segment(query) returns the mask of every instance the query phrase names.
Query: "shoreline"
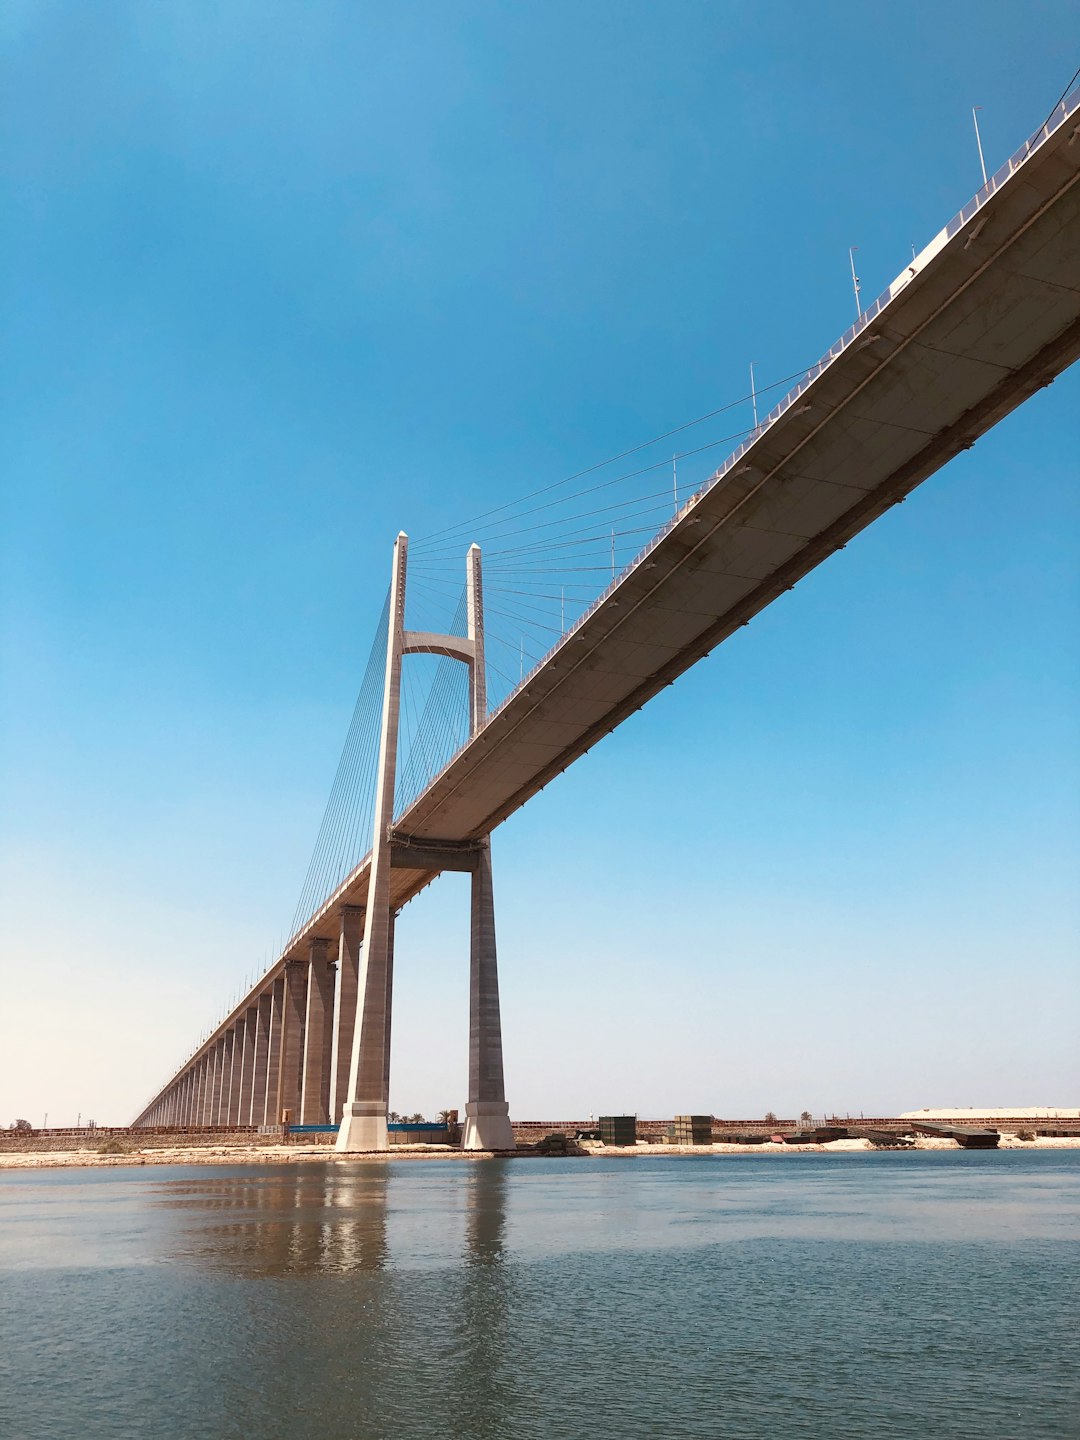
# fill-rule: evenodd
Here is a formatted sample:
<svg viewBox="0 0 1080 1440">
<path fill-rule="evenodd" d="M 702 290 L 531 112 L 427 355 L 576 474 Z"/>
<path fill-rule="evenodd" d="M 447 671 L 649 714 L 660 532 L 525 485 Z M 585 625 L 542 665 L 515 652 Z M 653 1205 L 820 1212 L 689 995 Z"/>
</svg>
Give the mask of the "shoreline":
<svg viewBox="0 0 1080 1440">
<path fill-rule="evenodd" d="M 105 1168 L 171 1165 L 249 1165 L 330 1161 L 334 1163 L 446 1160 L 484 1161 L 495 1157 L 495 1152 L 464 1151 L 443 1146 L 401 1145 L 387 1151 L 339 1155 L 331 1145 L 304 1146 L 291 1145 L 176 1147 L 147 1147 L 120 1154 L 100 1154 L 89 1151 L 19 1151 L 0 1155 L 0 1172 L 57 1168 Z M 717 1143 L 699 1146 L 642 1144 L 631 1147 L 619 1147 L 583 1142 L 579 1152 L 565 1159 L 617 1158 L 630 1160 L 649 1156 L 713 1158 L 748 1155 L 779 1157 L 783 1155 L 905 1153 L 912 1151 L 955 1151 L 961 1148 L 956 1140 L 919 1136 L 913 1146 L 879 1151 L 868 1139 L 843 1139 L 822 1144 L 795 1145 L 771 1143 L 752 1145 Z M 1019 1141 L 1013 1134 L 1002 1133 L 998 1150 L 1055 1150 L 1080 1149 L 1080 1137 L 1040 1137 L 1030 1141 Z M 552 1158 L 521 1151 L 504 1157 L 525 1161 Z"/>
</svg>

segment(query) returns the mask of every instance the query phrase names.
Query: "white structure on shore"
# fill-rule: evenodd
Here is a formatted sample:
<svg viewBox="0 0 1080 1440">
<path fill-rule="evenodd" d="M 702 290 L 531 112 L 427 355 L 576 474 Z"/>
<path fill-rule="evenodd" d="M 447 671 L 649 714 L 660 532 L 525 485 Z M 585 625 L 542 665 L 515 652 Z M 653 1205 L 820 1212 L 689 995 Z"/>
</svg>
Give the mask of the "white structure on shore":
<svg viewBox="0 0 1080 1440">
<path fill-rule="evenodd" d="M 926 1108 L 902 1113 L 898 1118 L 909 1120 L 943 1120 L 964 1121 L 973 1119 L 1002 1121 L 1047 1119 L 1080 1120 L 1080 1108 L 1056 1107 L 1024 1107 L 998 1108 L 967 1107 L 963 1108 Z"/>
</svg>

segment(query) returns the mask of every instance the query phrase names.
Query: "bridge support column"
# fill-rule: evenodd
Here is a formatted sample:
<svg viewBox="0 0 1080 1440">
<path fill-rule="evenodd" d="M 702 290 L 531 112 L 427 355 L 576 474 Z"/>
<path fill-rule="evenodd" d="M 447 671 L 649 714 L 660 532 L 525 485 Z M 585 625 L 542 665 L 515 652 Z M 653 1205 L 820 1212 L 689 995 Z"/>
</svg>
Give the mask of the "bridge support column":
<svg viewBox="0 0 1080 1440">
<path fill-rule="evenodd" d="M 505 1093 L 490 838 L 486 836 L 478 845 L 472 880 L 470 955 L 470 1021 L 469 1094 L 463 1138 L 464 1150 L 505 1150 L 515 1148 Z M 473 645 L 473 658 L 470 675 L 470 734 L 477 735 L 487 719 L 484 607 L 480 548 L 474 543 L 467 554 L 468 633 Z"/>
<path fill-rule="evenodd" d="M 213 1125 L 212 1111 L 211 1111 L 217 1055 L 216 1049 L 211 1049 L 206 1055 L 202 1103 L 202 1125 L 207 1126 Z"/>
<path fill-rule="evenodd" d="M 280 1122 L 283 1114 L 287 1109 L 292 1123 L 299 1123 L 301 1084 L 302 1050 L 301 1039 L 305 1009 L 306 964 L 298 961 L 288 961 L 285 967 L 284 993 L 282 999 L 282 1013 L 280 1055 L 275 1123 Z"/>
<path fill-rule="evenodd" d="M 328 1044 L 332 1014 L 332 976 L 329 959 L 329 940 L 315 938 L 311 943 L 308 967 L 301 1092 L 299 1122 L 303 1124 L 325 1124 L 328 1118 L 330 1081 L 329 1066 L 330 1053 Z"/>
<path fill-rule="evenodd" d="M 255 1028 L 250 1119 L 249 1123 L 257 1127 L 266 1124 L 267 1083 L 272 1017 L 272 990 L 260 995 L 257 1003 Z"/>
<path fill-rule="evenodd" d="M 400 700 L 400 680 L 403 649 L 407 537 L 400 532 L 395 543 L 390 599 L 387 651 L 372 851 L 370 864 L 362 959 L 360 968 L 357 1023 L 354 1031 L 347 1102 L 344 1106 L 336 1147 L 343 1152 L 387 1149 L 388 1082 L 393 961 L 394 914 L 391 905 L 391 850 L 390 829 L 393 819 Z"/>
<path fill-rule="evenodd" d="M 216 1127 L 219 1123 L 219 1115 L 223 1062 L 223 1042 L 219 1040 L 214 1044 L 211 1054 L 210 1083 L 208 1089 L 207 1119 L 206 1123 L 212 1127 Z"/>
<path fill-rule="evenodd" d="M 487 837 L 479 847 L 472 882 L 471 926 L 469 1096 L 462 1143 L 465 1150 L 504 1150 L 516 1148 L 505 1093 L 490 843 Z"/>
<path fill-rule="evenodd" d="M 243 1021 L 243 1045 L 241 1061 L 237 1125 L 247 1126 L 251 1124 L 252 1092 L 254 1069 L 254 1057 L 257 1023 L 257 1007 L 249 1007 L 245 1013 Z"/>
<path fill-rule="evenodd" d="M 274 983 L 271 992 L 270 1018 L 268 1044 L 266 1081 L 262 1125 L 280 1125 L 280 1111 L 276 1109 L 279 1092 L 279 1081 L 281 1070 L 281 1045 L 285 980 L 281 975 Z"/>
<path fill-rule="evenodd" d="M 238 1083 L 239 1069 L 239 1054 L 241 1031 L 235 1026 L 225 1035 L 225 1064 L 224 1081 L 222 1091 L 220 1124 L 225 1125 L 232 1125 L 234 1108 L 234 1083 Z"/>
<path fill-rule="evenodd" d="M 249 1067 L 249 1050 L 251 1037 L 249 1015 L 246 1010 L 237 1023 L 234 1056 L 233 1083 L 233 1096 L 231 1108 L 231 1123 L 235 1125 L 245 1125 L 249 1123 L 244 1108 L 245 1073 Z"/>
<path fill-rule="evenodd" d="M 360 956 L 364 926 L 364 910 L 358 906 L 344 906 L 341 911 L 337 969 L 334 1002 L 331 1068 L 330 1122 L 336 1124 L 341 1120 L 343 1108 L 348 1098 L 348 1086 L 357 1009 Z"/>
<path fill-rule="evenodd" d="M 201 1116 L 202 1087 L 203 1079 L 203 1067 L 201 1061 L 195 1061 L 192 1072 L 192 1094 L 190 1118 L 189 1123 L 194 1126 L 198 1126 L 202 1123 Z"/>
<path fill-rule="evenodd" d="M 227 1031 L 218 1042 L 219 1058 L 219 1068 L 216 1092 L 214 1124 L 221 1127 L 227 1123 L 227 1102 L 229 1075 L 231 1064 L 231 1051 L 232 1033 Z"/>
<path fill-rule="evenodd" d="M 228 1096 L 231 1073 L 232 1052 L 234 1036 L 232 1031 L 226 1031 L 218 1043 L 218 1048 L 220 1056 L 218 1078 L 216 1088 L 215 1111 L 214 1123 L 218 1126 L 228 1125 Z"/>
<path fill-rule="evenodd" d="M 208 1114 L 210 1107 L 210 1083 L 213 1079 L 213 1054 L 208 1051 L 199 1062 L 199 1118 L 196 1125 L 210 1125 Z"/>
</svg>

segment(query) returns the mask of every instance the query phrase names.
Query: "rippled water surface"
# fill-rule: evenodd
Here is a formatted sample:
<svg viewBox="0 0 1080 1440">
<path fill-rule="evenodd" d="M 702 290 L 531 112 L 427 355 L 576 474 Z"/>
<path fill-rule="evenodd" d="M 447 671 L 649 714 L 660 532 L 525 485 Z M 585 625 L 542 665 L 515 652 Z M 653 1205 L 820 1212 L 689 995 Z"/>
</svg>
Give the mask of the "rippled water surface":
<svg viewBox="0 0 1080 1440">
<path fill-rule="evenodd" d="M 306 1440 L 427 1440 L 705 1437 L 1080 1437 L 1080 1151 L 587 1160 L 324 1162 L 283 1166 L 157 1167 L 0 1173 L 0 1437 L 4 1440 L 159 1440 Z"/>
</svg>

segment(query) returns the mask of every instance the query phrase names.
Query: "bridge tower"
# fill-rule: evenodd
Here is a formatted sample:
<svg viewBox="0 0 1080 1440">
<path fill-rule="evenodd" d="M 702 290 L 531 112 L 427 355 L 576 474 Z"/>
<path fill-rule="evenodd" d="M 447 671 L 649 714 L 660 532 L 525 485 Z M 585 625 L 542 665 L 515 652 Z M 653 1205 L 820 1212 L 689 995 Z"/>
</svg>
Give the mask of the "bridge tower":
<svg viewBox="0 0 1080 1440">
<path fill-rule="evenodd" d="M 400 708 L 401 669 L 404 656 L 414 653 L 440 654 L 466 663 L 470 673 L 469 734 L 474 737 L 487 716 L 481 555 L 478 545 L 471 546 L 467 558 L 468 633 L 466 638 L 405 629 L 408 536 L 401 532 L 394 547 L 373 838 L 358 976 L 350 1066 L 336 1145 L 340 1153 L 387 1149 L 395 914 L 391 902 L 391 869 L 418 859 L 424 842 L 394 835 L 393 825 Z M 466 1149 L 514 1149 L 505 1093 L 490 844 L 490 835 L 478 837 L 465 855 L 458 853 L 455 866 L 471 872 L 469 1095 L 463 1141 Z"/>
</svg>

